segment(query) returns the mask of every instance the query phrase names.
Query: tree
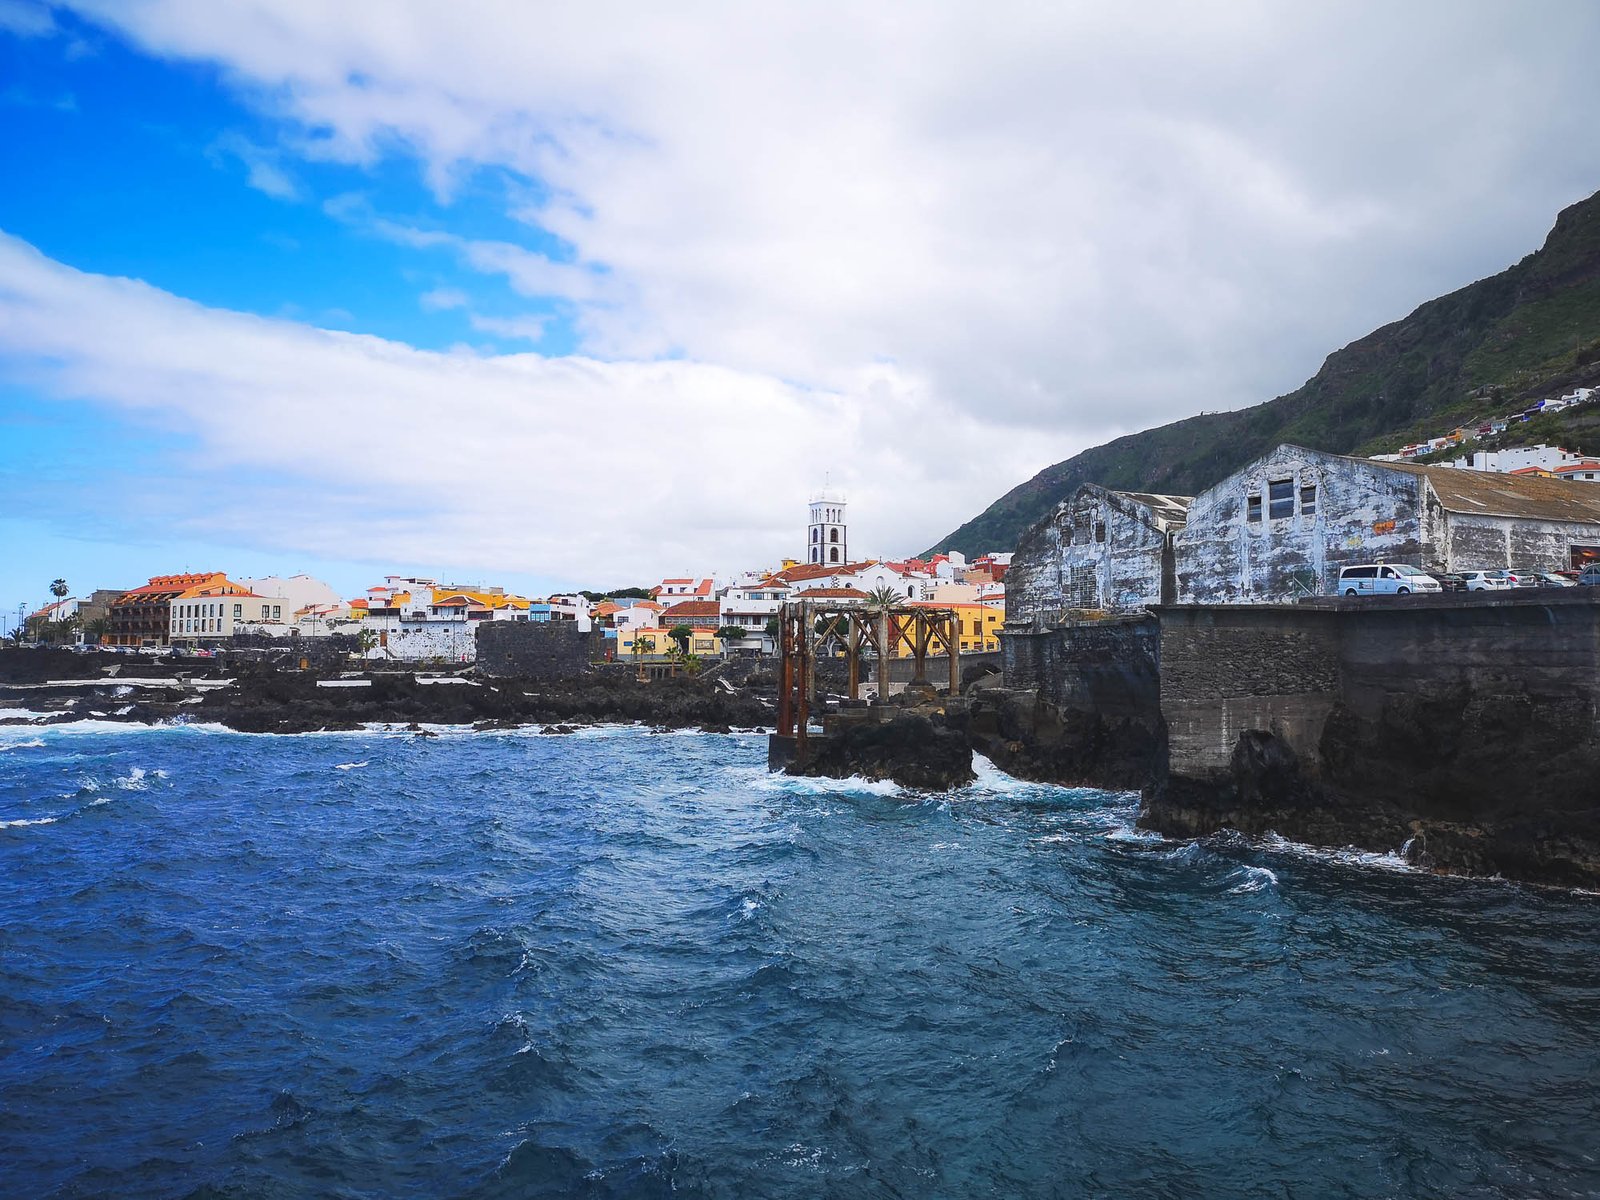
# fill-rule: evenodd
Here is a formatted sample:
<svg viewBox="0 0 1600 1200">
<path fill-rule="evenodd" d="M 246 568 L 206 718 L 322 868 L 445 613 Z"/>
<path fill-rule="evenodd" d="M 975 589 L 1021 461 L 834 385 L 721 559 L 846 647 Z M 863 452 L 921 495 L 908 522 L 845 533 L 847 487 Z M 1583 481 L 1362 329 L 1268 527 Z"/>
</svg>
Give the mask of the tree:
<svg viewBox="0 0 1600 1200">
<path fill-rule="evenodd" d="M 868 596 L 867 607 L 875 611 L 891 608 L 904 602 L 905 597 L 890 584 L 880 584 L 871 591 Z"/>
<path fill-rule="evenodd" d="M 370 628 L 361 628 L 356 635 L 358 653 L 365 658 L 378 643 L 378 634 Z"/>
<path fill-rule="evenodd" d="M 692 628 L 685 624 L 679 624 L 670 629 L 667 635 L 676 645 L 680 655 L 686 655 L 693 632 Z"/>
<path fill-rule="evenodd" d="M 14 646 L 20 647 L 27 638 L 27 630 L 22 626 L 18 626 L 10 630 L 6 637 Z"/>
<path fill-rule="evenodd" d="M 731 624 L 720 627 L 716 632 L 716 636 L 726 644 L 741 642 L 747 635 L 747 630 L 741 626 Z"/>
<path fill-rule="evenodd" d="M 97 617 L 87 622 L 84 627 L 86 638 L 94 644 L 101 644 L 110 633 L 110 623 L 108 617 Z"/>
<path fill-rule="evenodd" d="M 66 581 L 62 578 L 56 578 L 49 586 L 50 593 L 58 600 L 66 598 L 70 590 Z"/>
</svg>

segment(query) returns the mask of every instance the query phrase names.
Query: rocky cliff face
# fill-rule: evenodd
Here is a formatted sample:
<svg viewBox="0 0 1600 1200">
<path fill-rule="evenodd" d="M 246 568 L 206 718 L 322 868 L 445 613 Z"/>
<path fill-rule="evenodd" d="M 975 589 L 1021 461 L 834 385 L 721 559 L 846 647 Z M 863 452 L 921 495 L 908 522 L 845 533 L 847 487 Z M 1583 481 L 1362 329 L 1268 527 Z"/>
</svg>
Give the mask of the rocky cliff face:
<svg viewBox="0 0 1600 1200">
<path fill-rule="evenodd" d="M 1022 534 L 1085 482 L 1121 489 L 1193 496 L 1284 441 L 1335 453 L 1356 452 L 1376 440 L 1395 445 L 1515 400 L 1600 380 L 1600 193 L 1563 210 L 1541 249 L 1499 274 L 1432 301 L 1330 355 L 1316 375 L 1296 391 L 1249 409 L 1199 416 L 1118 439 L 1043 470 L 940 541 L 929 552 L 956 549 L 970 555 L 1015 547 Z M 1474 391 L 1503 385 L 1503 399 L 1472 398 Z"/>
</svg>

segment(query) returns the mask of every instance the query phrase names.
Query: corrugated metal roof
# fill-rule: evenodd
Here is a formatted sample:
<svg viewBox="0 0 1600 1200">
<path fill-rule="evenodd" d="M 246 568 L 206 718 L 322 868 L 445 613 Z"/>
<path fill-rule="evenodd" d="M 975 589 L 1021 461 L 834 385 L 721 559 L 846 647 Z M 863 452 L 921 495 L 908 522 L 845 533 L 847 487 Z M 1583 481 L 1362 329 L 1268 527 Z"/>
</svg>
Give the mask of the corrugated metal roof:
<svg viewBox="0 0 1600 1200">
<path fill-rule="evenodd" d="M 1181 527 L 1186 523 L 1187 511 L 1192 502 L 1193 497 L 1123 491 L 1114 493 L 1127 498 L 1152 510 L 1157 519 L 1170 526 Z"/>
<path fill-rule="evenodd" d="M 1548 477 L 1393 463 L 1378 463 L 1370 465 L 1425 477 L 1444 508 L 1450 512 L 1600 524 L 1600 483 L 1568 480 Z"/>
</svg>

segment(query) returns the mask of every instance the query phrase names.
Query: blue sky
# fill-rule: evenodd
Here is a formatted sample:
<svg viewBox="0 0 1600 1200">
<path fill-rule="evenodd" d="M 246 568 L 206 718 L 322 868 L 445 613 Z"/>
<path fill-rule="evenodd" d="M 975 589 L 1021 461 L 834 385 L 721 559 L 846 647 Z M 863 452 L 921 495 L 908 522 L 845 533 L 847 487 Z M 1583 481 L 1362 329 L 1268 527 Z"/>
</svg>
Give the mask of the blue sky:
<svg viewBox="0 0 1600 1200">
<path fill-rule="evenodd" d="M 195 5 L 178 0 L 0 0 L 0 611 L 39 603 L 56 575 L 85 591 L 192 566 L 250 574 L 310 570 L 352 594 L 390 570 L 504 583 L 532 592 L 770 566 L 801 548 L 807 496 L 827 479 L 851 497 L 852 546 L 882 556 L 914 553 L 1044 466 L 1118 434 L 1200 411 L 1257 403 L 1303 382 L 1328 352 L 1427 299 L 1502 268 L 1537 245 L 1560 208 L 1600 188 L 1592 113 L 1600 110 L 1600 10 L 1579 0 L 1542 5 L 1536 25 L 1511 3 L 1267 4 L 1019 7 L 996 21 L 973 9 L 830 5 L 536 12 L 524 4 L 277 0 Z"/>
</svg>

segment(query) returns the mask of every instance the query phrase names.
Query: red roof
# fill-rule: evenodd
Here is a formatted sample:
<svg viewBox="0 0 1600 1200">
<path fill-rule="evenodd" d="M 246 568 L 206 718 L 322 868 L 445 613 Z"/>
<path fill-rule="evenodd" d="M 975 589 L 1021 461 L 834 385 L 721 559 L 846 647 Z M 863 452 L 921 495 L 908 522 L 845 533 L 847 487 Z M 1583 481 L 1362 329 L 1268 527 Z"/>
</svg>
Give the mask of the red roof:
<svg viewBox="0 0 1600 1200">
<path fill-rule="evenodd" d="M 666 608 L 661 614 L 662 621 L 716 618 L 720 616 L 720 606 L 717 601 L 695 600 L 685 600 Z"/>
<path fill-rule="evenodd" d="M 769 578 L 786 583 L 790 583 L 838 575 L 853 575 L 875 564 L 869 563 L 847 563 L 845 564 L 799 564 L 773 573 Z"/>
<path fill-rule="evenodd" d="M 853 587 L 821 587 L 807 590 L 799 594 L 800 598 L 805 600 L 822 599 L 870 599 L 869 594 Z"/>
</svg>

